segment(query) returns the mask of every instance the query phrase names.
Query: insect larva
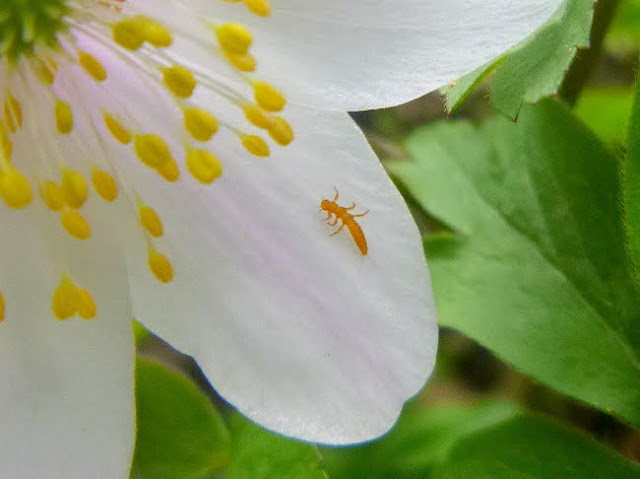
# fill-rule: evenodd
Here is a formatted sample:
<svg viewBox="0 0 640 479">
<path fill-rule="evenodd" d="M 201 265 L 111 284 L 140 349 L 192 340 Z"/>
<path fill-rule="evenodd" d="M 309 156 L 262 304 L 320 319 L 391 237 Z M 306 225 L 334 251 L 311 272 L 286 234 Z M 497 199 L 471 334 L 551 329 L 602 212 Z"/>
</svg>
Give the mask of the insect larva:
<svg viewBox="0 0 640 479">
<path fill-rule="evenodd" d="M 335 195 L 332 201 L 324 199 L 321 201 L 320 208 L 328 213 L 326 220 L 330 220 L 332 216 L 335 216 L 333 222 L 327 221 L 330 226 L 336 226 L 339 219 L 342 223 L 338 229 L 329 236 L 332 236 L 340 232 L 346 226 L 360 251 L 363 256 L 367 254 L 368 250 L 367 242 L 364 234 L 360 226 L 354 218 L 365 216 L 368 212 L 368 210 L 360 214 L 351 214 L 350 211 L 355 208 L 355 203 L 348 207 L 339 206 L 336 202 L 339 197 L 337 190 L 334 186 Z"/>
</svg>

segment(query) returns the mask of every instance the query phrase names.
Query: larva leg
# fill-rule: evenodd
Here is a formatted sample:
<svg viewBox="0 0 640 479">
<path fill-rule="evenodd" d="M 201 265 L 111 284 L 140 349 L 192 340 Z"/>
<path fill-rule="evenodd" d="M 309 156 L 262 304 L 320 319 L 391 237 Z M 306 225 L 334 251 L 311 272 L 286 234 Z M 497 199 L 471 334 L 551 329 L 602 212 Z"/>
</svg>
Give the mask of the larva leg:
<svg viewBox="0 0 640 479">
<path fill-rule="evenodd" d="M 343 228 L 344 226 L 344 222 L 336 231 L 329 235 L 331 236 L 335 235 L 340 232 Z"/>
<path fill-rule="evenodd" d="M 329 220 L 331 218 L 332 214 L 333 213 L 328 212 L 328 216 L 324 219 L 326 220 Z"/>
<path fill-rule="evenodd" d="M 352 215 L 353 218 L 365 216 L 369 211 L 370 210 L 366 210 L 365 212 L 360 214 L 354 215 Z"/>
<path fill-rule="evenodd" d="M 345 210 L 351 210 L 355 208 L 356 207 L 355 203 L 352 203 L 352 205 L 348 207 L 345 208 Z"/>
<path fill-rule="evenodd" d="M 329 222 L 326 224 L 329 224 L 331 226 L 336 226 L 338 221 L 338 217 L 337 216 L 335 217 L 333 222 Z"/>
</svg>

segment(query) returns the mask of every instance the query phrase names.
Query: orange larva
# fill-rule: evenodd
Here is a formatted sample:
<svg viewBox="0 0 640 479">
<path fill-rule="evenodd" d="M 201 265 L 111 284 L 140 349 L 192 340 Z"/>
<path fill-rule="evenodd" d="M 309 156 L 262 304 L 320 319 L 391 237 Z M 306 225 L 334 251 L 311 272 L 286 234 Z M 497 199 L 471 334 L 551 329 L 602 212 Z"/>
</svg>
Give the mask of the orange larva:
<svg viewBox="0 0 640 479">
<path fill-rule="evenodd" d="M 328 213 L 326 220 L 330 220 L 331 216 L 335 216 L 333 222 L 329 221 L 326 223 L 332 226 L 336 226 L 339 219 L 342 223 L 338 229 L 329 236 L 332 236 L 340 232 L 346 226 L 360 251 L 363 256 L 367 254 L 368 250 L 367 242 L 364 234 L 360 226 L 353 218 L 361 217 L 367 214 L 368 210 L 363 213 L 354 215 L 349 212 L 355 208 L 355 203 L 348 207 L 339 206 L 336 202 L 339 196 L 337 189 L 334 186 L 335 196 L 332 201 L 324 199 L 321 201 L 320 208 Z"/>
</svg>

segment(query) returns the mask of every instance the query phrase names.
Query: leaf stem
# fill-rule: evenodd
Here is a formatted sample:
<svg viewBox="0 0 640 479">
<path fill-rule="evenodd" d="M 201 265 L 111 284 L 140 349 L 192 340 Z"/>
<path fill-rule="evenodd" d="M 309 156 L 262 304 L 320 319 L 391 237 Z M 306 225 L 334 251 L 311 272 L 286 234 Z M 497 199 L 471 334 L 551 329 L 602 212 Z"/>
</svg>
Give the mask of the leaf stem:
<svg viewBox="0 0 640 479">
<path fill-rule="evenodd" d="M 560 89 L 560 97 L 570 104 L 575 104 L 591 73 L 595 64 L 601 53 L 603 42 L 620 1 L 618 0 L 594 0 L 594 18 L 590 38 L 590 48 L 585 49 L 578 51 L 575 59 L 568 72 Z"/>
</svg>

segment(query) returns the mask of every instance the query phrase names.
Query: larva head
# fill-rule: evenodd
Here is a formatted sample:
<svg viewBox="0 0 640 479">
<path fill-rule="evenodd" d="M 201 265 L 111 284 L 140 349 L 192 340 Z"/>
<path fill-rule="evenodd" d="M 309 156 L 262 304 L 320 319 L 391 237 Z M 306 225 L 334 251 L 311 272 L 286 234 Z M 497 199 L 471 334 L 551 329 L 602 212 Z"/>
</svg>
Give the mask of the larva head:
<svg viewBox="0 0 640 479">
<path fill-rule="evenodd" d="M 330 212 L 336 211 L 335 210 L 336 205 L 334 202 L 324 199 L 321 201 L 320 208 L 325 211 Z"/>
</svg>

